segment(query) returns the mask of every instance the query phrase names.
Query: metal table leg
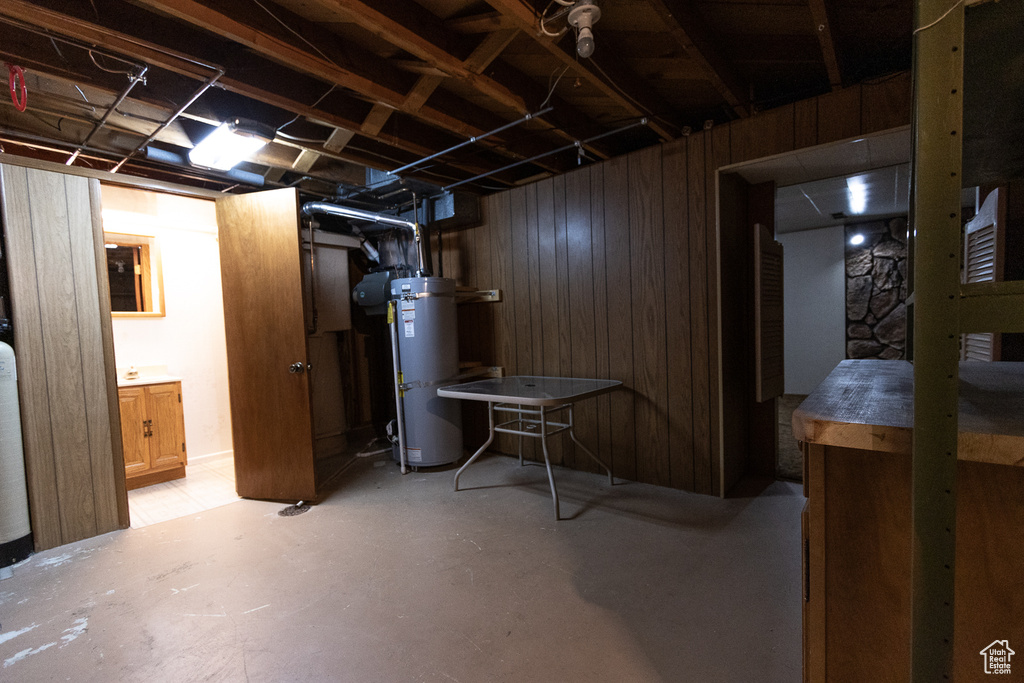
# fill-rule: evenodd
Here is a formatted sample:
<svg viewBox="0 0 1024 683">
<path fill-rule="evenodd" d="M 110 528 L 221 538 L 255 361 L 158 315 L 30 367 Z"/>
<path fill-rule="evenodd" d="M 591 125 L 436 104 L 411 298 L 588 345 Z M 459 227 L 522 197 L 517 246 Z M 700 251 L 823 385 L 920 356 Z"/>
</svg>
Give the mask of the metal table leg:
<svg viewBox="0 0 1024 683">
<path fill-rule="evenodd" d="M 541 423 L 540 436 L 542 443 L 542 448 L 548 477 L 553 499 L 555 519 L 557 521 L 560 519 L 558 495 L 550 462 L 547 444 L 547 436 L 546 407 L 542 406 L 540 412 L 540 419 Z"/>
<path fill-rule="evenodd" d="M 470 458 L 456 473 L 454 477 L 454 489 L 458 492 L 458 487 L 459 479 L 464 470 L 476 460 L 489 446 L 493 441 L 495 437 L 495 431 L 494 404 L 488 401 L 489 432 L 489 436 L 487 440 Z"/>
<path fill-rule="evenodd" d="M 521 468 L 524 465 L 523 454 L 523 435 L 521 432 L 518 436 L 518 448 L 519 464 Z M 522 432 L 522 412 L 518 414 L 519 416 L 518 429 Z M 523 404 L 519 404 L 518 407 L 520 411 L 522 411 L 522 405 Z"/>
<path fill-rule="evenodd" d="M 573 442 L 583 450 L 592 460 L 605 469 L 608 474 L 610 485 L 614 485 L 613 475 L 611 469 L 593 453 L 577 439 L 574 430 L 574 424 L 573 407 L 570 403 L 569 410 L 569 434 Z"/>
</svg>

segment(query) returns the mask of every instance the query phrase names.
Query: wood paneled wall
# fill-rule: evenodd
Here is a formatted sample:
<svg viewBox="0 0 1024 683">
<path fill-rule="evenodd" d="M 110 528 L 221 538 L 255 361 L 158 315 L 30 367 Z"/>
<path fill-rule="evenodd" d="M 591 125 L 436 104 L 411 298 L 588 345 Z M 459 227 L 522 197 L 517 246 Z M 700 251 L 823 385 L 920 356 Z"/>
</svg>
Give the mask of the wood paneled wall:
<svg viewBox="0 0 1024 683">
<path fill-rule="evenodd" d="M 127 526 L 127 512 L 107 278 L 100 211 L 99 181 L 80 177 L 8 165 L 1 166 L 2 208 L 12 303 L 12 313 L 32 528 L 36 550 L 46 549 Z"/>
<path fill-rule="evenodd" d="M 618 477 L 709 494 L 722 494 L 739 475 L 721 470 L 736 438 L 732 428 L 725 433 L 723 394 L 746 396 L 747 387 L 723 387 L 722 335 L 749 336 L 751 327 L 730 307 L 747 307 L 745 289 L 719 286 L 723 278 L 748 278 L 748 274 L 728 271 L 753 263 L 749 258 L 720 260 L 720 230 L 746 229 L 743 222 L 719 222 L 718 169 L 725 166 L 905 125 L 910 121 L 910 75 L 899 75 L 789 105 L 668 143 L 487 197 L 482 227 L 444 235 L 441 257 L 445 274 L 463 285 L 504 290 L 502 303 L 464 305 L 460 310 L 460 347 L 463 358 L 504 366 L 507 373 L 613 378 L 623 381 L 625 389 L 578 405 L 576 418 L 582 438 L 594 446 Z M 569 467 L 591 468 L 566 438 L 553 445 L 553 461 Z M 514 453 L 517 445 L 509 438 L 497 440 L 497 450 Z M 536 444 L 527 439 L 527 456 L 537 458 Z M 722 245 L 751 241 L 728 235 Z M 750 373 L 724 373 L 729 377 L 751 378 Z"/>
</svg>

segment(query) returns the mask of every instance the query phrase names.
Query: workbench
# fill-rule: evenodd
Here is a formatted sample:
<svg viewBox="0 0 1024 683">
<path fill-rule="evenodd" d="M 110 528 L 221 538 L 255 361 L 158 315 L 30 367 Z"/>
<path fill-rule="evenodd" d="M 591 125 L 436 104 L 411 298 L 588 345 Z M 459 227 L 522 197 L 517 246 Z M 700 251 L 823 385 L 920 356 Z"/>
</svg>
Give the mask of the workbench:
<svg viewBox="0 0 1024 683">
<path fill-rule="evenodd" d="M 913 366 L 906 361 L 844 360 L 793 414 L 793 431 L 804 450 L 804 492 L 808 500 L 802 515 L 804 660 L 804 681 L 905 681 L 910 677 L 911 608 L 911 445 L 913 430 Z M 960 364 L 958 464 L 956 499 L 956 524 L 954 673 L 958 682 L 984 678 L 982 650 L 997 640 L 1007 640 L 1011 648 L 1024 648 L 1024 363 L 979 363 Z M 1011 665 L 1024 671 L 1024 654 Z"/>
</svg>

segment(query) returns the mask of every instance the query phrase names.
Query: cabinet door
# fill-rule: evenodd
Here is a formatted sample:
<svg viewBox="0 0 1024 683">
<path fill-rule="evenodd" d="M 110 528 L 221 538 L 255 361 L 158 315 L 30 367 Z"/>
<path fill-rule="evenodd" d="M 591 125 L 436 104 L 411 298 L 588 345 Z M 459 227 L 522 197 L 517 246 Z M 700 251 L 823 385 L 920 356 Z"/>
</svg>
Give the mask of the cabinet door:
<svg viewBox="0 0 1024 683">
<path fill-rule="evenodd" d="M 150 467 L 154 470 L 177 466 L 183 462 L 184 448 L 184 438 L 182 424 L 182 407 L 180 401 L 180 383 L 152 385 L 146 388 L 147 394 L 147 417 L 150 421 L 149 449 L 150 453 Z"/>
<path fill-rule="evenodd" d="M 148 439 L 144 437 L 146 416 L 145 405 L 145 387 L 119 389 L 119 403 L 121 419 L 121 430 L 124 453 L 125 472 L 127 476 L 142 473 L 150 468 L 147 445 Z"/>
<path fill-rule="evenodd" d="M 307 364 L 306 327 L 303 310 L 298 194 L 293 188 L 219 198 L 217 209 L 237 493 L 242 497 L 271 500 L 311 500 L 316 496 L 311 410 Z"/>
</svg>

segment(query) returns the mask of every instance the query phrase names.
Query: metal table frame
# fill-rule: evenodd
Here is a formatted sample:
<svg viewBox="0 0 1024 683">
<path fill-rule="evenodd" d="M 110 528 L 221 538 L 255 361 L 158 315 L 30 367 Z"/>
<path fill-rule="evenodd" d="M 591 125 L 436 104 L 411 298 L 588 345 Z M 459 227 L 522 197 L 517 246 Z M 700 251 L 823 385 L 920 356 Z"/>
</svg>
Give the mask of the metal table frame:
<svg viewBox="0 0 1024 683">
<path fill-rule="evenodd" d="M 446 387 L 438 390 L 438 395 L 467 400 L 487 401 L 488 409 L 489 435 L 486 441 L 454 475 L 454 490 L 459 491 L 459 480 L 464 471 L 491 445 L 497 433 L 505 433 L 519 436 L 519 463 L 523 466 L 522 437 L 540 438 L 545 465 L 552 496 L 556 521 L 560 519 L 559 499 L 550 461 L 547 438 L 567 430 L 572 440 L 591 459 L 607 472 L 610 485 L 614 485 L 612 470 L 581 442 L 575 434 L 573 407 L 575 401 L 590 397 L 617 388 L 619 382 L 591 391 L 550 399 L 533 399 L 526 403 L 496 401 L 492 395 L 475 395 L 459 392 L 459 385 Z M 568 410 L 568 422 L 557 422 L 549 420 L 550 415 Z M 516 416 L 512 419 L 496 424 L 495 412 L 510 413 Z"/>
</svg>

